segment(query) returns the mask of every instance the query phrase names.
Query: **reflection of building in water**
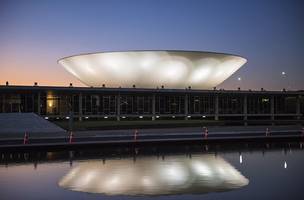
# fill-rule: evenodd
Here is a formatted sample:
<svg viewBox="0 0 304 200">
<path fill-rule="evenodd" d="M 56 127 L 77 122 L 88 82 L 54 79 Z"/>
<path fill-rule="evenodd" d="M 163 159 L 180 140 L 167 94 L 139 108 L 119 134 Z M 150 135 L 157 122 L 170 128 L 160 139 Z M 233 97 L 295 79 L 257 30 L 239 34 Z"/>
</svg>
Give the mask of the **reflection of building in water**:
<svg viewBox="0 0 304 200">
<path fill-rule="evenodd" d="M 207 155 L 194 155 L 191 159 L 181 155 L 179 156 L 170 156 L 163 160 L 151 157 L 138 158 L 135 163 L 130 159 L 112 160 L 108 160 L 103 166 L 102 161 L 93 160 L 80 163 L 75 167 L 59 181 L 59 186 L 72 190 L 77 191 L 96 193 L 101 193 L 109 195 L 167 195 L 201 193 L 226 191 L 238 188 L 247 185 L 249 181 L 244 176 L 225 160 L 219 156 Z"/>
</svg>

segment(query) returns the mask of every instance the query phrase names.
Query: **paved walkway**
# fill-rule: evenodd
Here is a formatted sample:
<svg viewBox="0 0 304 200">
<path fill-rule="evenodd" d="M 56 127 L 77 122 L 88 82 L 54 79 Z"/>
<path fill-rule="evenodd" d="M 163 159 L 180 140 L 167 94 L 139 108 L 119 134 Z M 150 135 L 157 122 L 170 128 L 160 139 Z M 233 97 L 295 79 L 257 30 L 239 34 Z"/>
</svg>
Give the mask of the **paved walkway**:
<svg viewBox="0 0 304 200">
<path fill-rule="evenodd" d="M 46 135 L 61 136 L 66 132 L 65 130 L 50 122 L 41 117 L 34 113 L 0 113 L 0 138 L 17 137 L 23 137 L 24 133 L 26 132 L 30 133 L 34 136 L 38 137 Z"/>
<path fill-rule="evenodd" d="M 201 135 L 205 133 L 206 128 L 207 128 L 209 135 L 221 135 L 226 134 L 230 135 L 237 134 L 237 135 L 241 134 L 245 136 L 248 134 L 262 134 L 266 133 L 267 128 L 270 133 L 289 132 L 302 132 L 304 129 L 300 126 L 218 126 L 220 127 L 213 126 L 208 127 L 196 127 L 173 128 L 149 129 L 133 129 L 111 130 L 102 130 L 98 131 L 94 130 L 90 131 L 77 131 L 73 132 L 73 136 L 82 138 L 97 137 L 110 137 L 129 136 L 133 136 L 136 130 L 138 136 L 158 136 L 162 137 L 166 136 L 179 135 L 183 136 L 186 135 Z M 34 126 L 30 129 L 25 128 L 24 124 L 27 124 L 24 122 L 10 122 L 10 126 L 14 123 L 19 125 L 22 124 L 21 128 L 16 127 L 16 131 L 5 132 L 5 128 L 0 131 L 0 140 L 13 139 L 19 139 L 24 137 L 25 130 L 29 130 L 27 132 L 30 136 L 30 138 L 66 138 L 69 134 L 68 132 L 58 127 L 45 119 L 34 121 Z M 39 122 L 41 123 L 39 127 L 37 127 Z M 31 119 L 31 123 L 33 122 Z"/>
<path fill-rule="evenodd" d="M 28 141 L 24 144 L 23 137 L 11 138 L 0 138 L 0 149 L 9 148 L 22 148 L 51 147 L 66 147 L 72 145 L 85 145 L 85 146 L 98 144 L 101 145 L 128 144 L 136 142 L 137 143 L 148 143 L 171 142 L 189 142 L 206 141 L 204 142 L 213 141 L 242 141 L 247 140 L 254 141 L 266 141 L 278 139 L 282 140 L 295 139 L 303 139 L 304 133 L 304 129 L 300 126 L 275 126 L 271 127 L 263 126 L 235 126 L 231 127 L 213 127 L 207 128 L 209 133 L 205 136 L 205 128 L 186 128 L 156 129 L 126 130 L 115 130 L 93 131 L 81 131 L 75 132 L 71 138 L 67 132 L 59 136 L 55 136 L 52 134 L 44 134 L 43 137 L 34 137 L 30 134 Z"/>
<path fill-rule="evenodd" d="M 196 127 L 174 128 L 151 129 L 135 129 L 113 130 L 89 131 L 75 131 L 73 135 L 81 137 L 90 136 L 113 136 L 134 135 L 135 130 L 137 130 L 138 135 L 152 135 L 175 134 L 179 134 L 183 135 L 188 134 L 200 134 L 204 133 L 207 128 L 209 134 L 220 134 L 218 133 L 225 134 L 239 134 L 262 133 L 266 133 L 267 128 L 271 132 L 279 132 L 298 131 L 302 131 L 302 126 L 218 126 L 220 127 L 214 126 L 209 127 Z"/>
<path fill-rule="evenodd" d="M 64 146 L 68 146 L 72 144 L 81 145 L 100 144 L 104 145 L 115 144 L 144 143 L 167 142 L 184 142 L 203 141 L 201 140 L 210 141 L 215 140 L 219 141 L 252 139 L 257 140 L 266 140 L 278 138 L 280 139 L 297 138 L 303 138 L 304 130 L 302 126 L 221 126 L 199 127 L 171 128 L 149 129 L 134 129 L 112 130 L 88 131 L 74 131 L 71 142 L 70 143 L 69 133 L 56 125 L 33 113 L 0 113 L 0 149 L 10 148 L 39 147 L 54 146 L 52 147 Z M 26 131 L 29 137 L 24 145 L 24 137 Z"/>
</svg>

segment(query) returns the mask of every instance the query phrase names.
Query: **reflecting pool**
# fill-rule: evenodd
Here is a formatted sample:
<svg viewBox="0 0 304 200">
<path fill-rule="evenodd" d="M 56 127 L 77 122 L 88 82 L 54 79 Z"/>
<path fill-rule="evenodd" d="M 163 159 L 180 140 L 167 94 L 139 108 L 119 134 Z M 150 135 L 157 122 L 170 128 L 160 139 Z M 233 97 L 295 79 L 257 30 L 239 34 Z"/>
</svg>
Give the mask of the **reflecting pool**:
<svg viewBox="0 0 304 200">
<path fill-rule="evenodd" d="M 85 151 L 47 152 L 18 152 L 12 153 L 4 152 L 0 154 L 0 199 L 118 199 L 203 199 L 303 199 L 302 186 L 304 175 L 304 159 L 303 144 L 297 143 L 255 145 L 254 146 L 246 144 L 241 147 L 201 146 L 187 146 L 163 149 L 158 147 L 146 149 L 131 148 L 106 151 L 102 149 L 97 149 Z"/>
</svg>

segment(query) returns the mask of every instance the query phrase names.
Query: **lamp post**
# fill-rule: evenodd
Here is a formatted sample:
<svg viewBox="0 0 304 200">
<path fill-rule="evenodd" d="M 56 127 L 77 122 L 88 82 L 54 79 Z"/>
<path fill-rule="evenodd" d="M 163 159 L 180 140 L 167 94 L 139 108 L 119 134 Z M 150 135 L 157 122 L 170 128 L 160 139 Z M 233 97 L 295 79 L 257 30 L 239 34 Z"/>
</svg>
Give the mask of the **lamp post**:
<svg viewBox="0 0 304 200">
<path fill-rule="evenodd" d="M 73 129 L 73 116 L 74 116 L 72 104 L 72 96 L 69 96 L 68 99 L 68 108 L 69 114 L 68 112 L 69 118 L 68 116 L 69 124 L 68 122 L 69 126 L 69 131 L 72 131 Z"/>
<path fill-rule="evenodd" d="M 238 83 L 238 87 L 239 91 L 241 88 L 242 82 L 241 84 L 242 78 L 240 77 L 237 78 Z"/>
<path fill-rule="evenodd" d="M 285 71 L 282 71 L 281 74 L 283 81 L 284 87 L 287 91 L 288 89 L 289 91 L 290 87 L 287 75 Z"/>
</svg>

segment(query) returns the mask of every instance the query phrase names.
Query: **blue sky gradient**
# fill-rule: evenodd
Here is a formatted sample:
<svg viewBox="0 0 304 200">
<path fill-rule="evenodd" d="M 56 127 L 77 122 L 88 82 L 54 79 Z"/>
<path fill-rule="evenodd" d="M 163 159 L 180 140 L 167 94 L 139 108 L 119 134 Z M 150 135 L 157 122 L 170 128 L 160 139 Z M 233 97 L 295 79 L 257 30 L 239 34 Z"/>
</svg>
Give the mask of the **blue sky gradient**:
<svg viewBox="0 0 304 200">
<path fill-rule="evenodd" d="M 239 70 L 232 76 L 219 86 L 219 88 L 232 89 L 239 87 L 243 89 L 260 89 L 279 90 L 283 88 L 296 89 L 303 89 L 304 85 L 303 75 L 304 71 L 303 59 L 304 53 L 304 1 L 298 0 L 232 0 L 228 1 L 222 0 L 113 0 L 109 1 L 79 0 L 69 1 L 49 0 L 28 0 L 12 1 L 0 0 L 0 84 L 4 84 L 7 79 L 13 84 L 21 84 L 32 85 L 34 81 L 38 81 L 40 85 L 67 85 L 72 82 L 76 85 L 83 85 L 69 74 L 56 62 L 59 58 L 75 54 L 90 52 L 153 49 L 191 50 L 220 52 L 238 54 L 248 59 L 248 63 Z M 281 74 L 282 70 L 286 72 L 285 78 Z M 242 80 L 238 81 L 239 76 Z"/>
</svg>

